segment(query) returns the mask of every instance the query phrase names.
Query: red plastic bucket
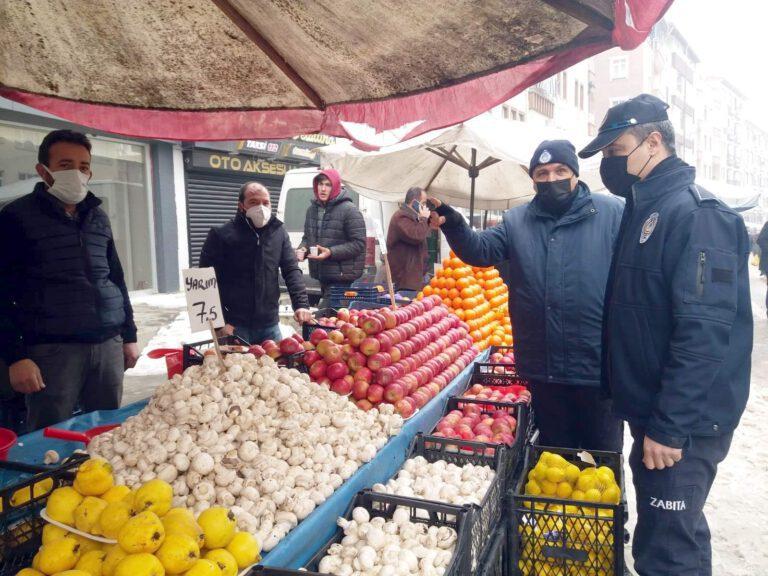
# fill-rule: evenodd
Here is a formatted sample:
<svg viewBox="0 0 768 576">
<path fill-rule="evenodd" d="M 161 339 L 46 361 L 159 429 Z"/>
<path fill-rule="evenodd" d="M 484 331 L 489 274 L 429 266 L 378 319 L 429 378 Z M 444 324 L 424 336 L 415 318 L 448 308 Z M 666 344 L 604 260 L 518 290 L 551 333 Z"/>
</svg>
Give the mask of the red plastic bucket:
<svg viewBox="0 0 768 576">
<path fill-rule="evenodd" d="M 10 449 L 14 446 L 17 440 L 17 435 L 12 431 L 8 429 L 4 428 L 0 428 L 0 460 L 6 460 Z"/>
<path fill-rule="evenodd" d="M 153 350 L 148 353 L 149 357 L 154 359 L 165 358 L 166 362 L 168 378 L 171 379 L 176 374 L 183 374 L 183 350 L 181 349 L 162 348 Z"/>
</svg>

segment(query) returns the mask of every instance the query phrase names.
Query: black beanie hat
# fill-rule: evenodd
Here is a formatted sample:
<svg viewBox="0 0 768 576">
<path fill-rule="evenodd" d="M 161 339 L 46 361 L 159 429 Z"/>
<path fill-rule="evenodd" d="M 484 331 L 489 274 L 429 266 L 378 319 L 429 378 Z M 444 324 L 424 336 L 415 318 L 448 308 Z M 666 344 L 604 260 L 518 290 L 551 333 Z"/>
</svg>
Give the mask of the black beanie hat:
<svg viewBox="0 0 768 576">
<path fill-rule="evenodd" d="M 536 167 L 543 164 L 557 163 L 566 164 L 578 177 L 579 171 L 578 158 L 573 144 L 566 140 L 545 140 L 538 146 L 531 159 L 529 167 L 529 175 L 532 177 L 533 172 Z"/>
</svg>

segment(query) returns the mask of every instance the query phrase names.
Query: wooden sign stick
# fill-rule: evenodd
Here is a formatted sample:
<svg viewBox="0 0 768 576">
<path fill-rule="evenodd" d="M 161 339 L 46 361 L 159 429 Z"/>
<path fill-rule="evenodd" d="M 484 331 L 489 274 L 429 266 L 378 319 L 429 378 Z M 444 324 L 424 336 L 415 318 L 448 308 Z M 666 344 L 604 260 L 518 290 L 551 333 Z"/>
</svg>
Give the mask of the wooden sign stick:
<svg viewBox="0 0 768 576">
<path fill-rule="evenodd" d="M 213 324 L 213 320 L 209 318 L 208 321 L 210 330 L 214 345 L 215 350 L 220 363 L 222 368 L 224 368 L 223 357 L 219 344 L 217 335 Z"/>
</svg>

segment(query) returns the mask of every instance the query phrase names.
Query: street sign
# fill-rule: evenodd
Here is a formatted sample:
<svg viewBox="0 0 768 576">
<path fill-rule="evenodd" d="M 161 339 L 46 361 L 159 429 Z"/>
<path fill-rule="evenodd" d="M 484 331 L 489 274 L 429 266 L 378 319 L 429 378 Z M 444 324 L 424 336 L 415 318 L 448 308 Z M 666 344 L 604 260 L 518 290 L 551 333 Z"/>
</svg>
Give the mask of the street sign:
<svg viewBox="0 0 768 576">
<path fill-rule="evenodd" d="M 225 325 L 214 267 L 207 268 L 195 268 L 183 270 L 184 286 L 191 330 L 195 332 L 206 330 L 210 328 L 220 328 Z"/>
</svg>

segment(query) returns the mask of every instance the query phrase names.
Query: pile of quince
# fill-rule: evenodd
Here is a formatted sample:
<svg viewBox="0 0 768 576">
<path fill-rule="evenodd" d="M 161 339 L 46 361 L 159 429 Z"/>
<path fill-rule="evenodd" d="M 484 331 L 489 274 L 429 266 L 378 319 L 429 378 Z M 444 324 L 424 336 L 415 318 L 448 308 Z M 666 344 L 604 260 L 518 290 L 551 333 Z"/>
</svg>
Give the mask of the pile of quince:
<svg viewBox="0 0 768 576">
<path fill-rule="evenodd" d="M 260 544 L 251 533 L 237 532 L 234 514 L 225 508 L 213 507 L 205 510 L 195 519 L 191 511 L 184 508 L 172 508 L 172 487 L 160 479 L 151 480 L 135 490 L 114 483 L 111 466 L 101 458 L 90 458 L 78 468 L 73 485 L 56 489 L 47 497 L 46 514 L 50 519 L 94 536 L 115 540 L 117 544 L 104 544 L 71 532 L 54 524 L 48 524 L 43 528 L 42 545 L 32 561 L 32 567 L 21 570 L 16 576 L 154 576 L 175 575 L 196 576 L 233 576 L 260 559 Z"/>
<path fill-rule="evenodd" d="M 530 502 L 525 504 L 532 512 L 523 515 L 518 530 L 521 540 L 521 553 L 518 566 L 523 576 L 568 576 L 572 575 L 611 576 L 614 572 L 613 534 L 615 524 L 614 509 L 590 507 L 588 503 L 617 505 L 621 499 L 621 491 L 616 481 L 613 470 L 605 466 L 580 468 L 559 455 L 544 451 L 538 461 L 528 474 L 524 494 L 580 503 L 578 505 L 553 502 Z M 571 551 L 580 550 L 582 554 L 552 554 L 558 548 Z M 581 561 L 566 559 L 573 556 L 585 558 Z"/>
</svg>

